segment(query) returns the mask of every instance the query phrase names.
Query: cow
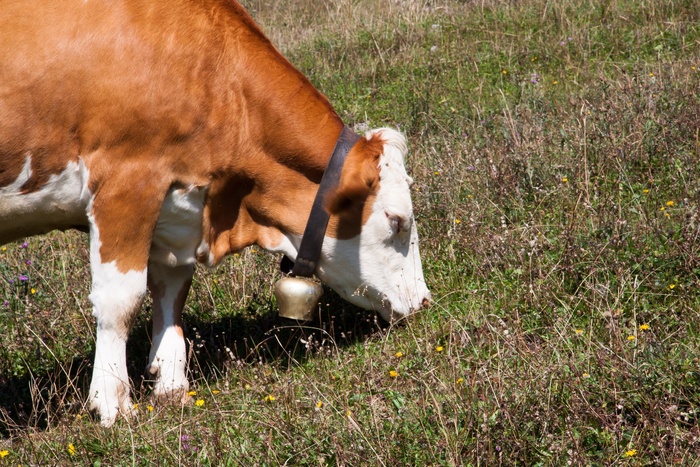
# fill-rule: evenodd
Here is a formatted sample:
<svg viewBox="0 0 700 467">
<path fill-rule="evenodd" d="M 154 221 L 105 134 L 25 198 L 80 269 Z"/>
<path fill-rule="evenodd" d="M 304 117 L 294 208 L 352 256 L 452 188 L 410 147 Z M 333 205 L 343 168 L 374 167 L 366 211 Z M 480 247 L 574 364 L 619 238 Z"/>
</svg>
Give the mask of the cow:
<svg viewBox="0 0 700 467">
<path fill-rule="evenodd" d="M 92 282 L 90 298 L 96 323 L 95 359 L 89 393 L 90 408 L 99 414 L 102 425 L 110 427 L 119 416 L 133 416 L 124 346 L 147 292 L 153 299 L 152 345 L 147 369 L 154 377 L 154 395 L 165 398 L 187 398 L 186 349 L 181 316 L 197 262 L 213 267 L 230 254 L 253 244 L 296 260 L 318 189 L 339 137 L 348 131 L 328 100 L 280 54 L 241 5 L 232 0 L 17 0 L 0 5 L 0 244 L 55 230 L 78 229 L 88 232 Z M 386 321 L 395 321 L 431 303 L 423 273 L 410 194 L 411 180 L 405 169 L 406 140 L 398 131 L 384 128 L 352 136 L 340 173 L 320 202 L 328 218 L 312 273 L 350 303 L 378 312 Z"/>
</svg>

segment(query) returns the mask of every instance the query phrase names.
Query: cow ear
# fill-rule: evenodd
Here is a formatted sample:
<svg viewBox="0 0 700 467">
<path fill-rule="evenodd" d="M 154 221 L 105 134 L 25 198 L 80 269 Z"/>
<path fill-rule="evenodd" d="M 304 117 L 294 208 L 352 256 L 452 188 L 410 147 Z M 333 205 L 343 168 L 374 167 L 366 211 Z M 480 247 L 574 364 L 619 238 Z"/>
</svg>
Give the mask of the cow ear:
<svg viewBox="0 0 700 467">
<path fill-rule="evenodd" d="M 375 138 L 369 140 L 362 138 L 355 145 L 347 156 L 338 185 L 327 197 L 324 204 L 329 213 L 336 215 L 348 210 L 354 203 L 365 201 L 379 177 L 379 159 L 383 146 L 382 142 Z"/>
</svg>

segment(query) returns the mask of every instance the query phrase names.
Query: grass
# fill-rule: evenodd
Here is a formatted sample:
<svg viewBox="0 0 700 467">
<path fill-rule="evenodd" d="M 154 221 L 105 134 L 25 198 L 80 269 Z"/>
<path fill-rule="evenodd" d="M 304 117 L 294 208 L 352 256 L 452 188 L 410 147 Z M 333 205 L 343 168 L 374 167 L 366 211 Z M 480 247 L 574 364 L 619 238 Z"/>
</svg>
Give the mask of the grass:
<svg viewBox="0 0 700 467">
<path fill-rule="evenodd" d="M 148 306 L 134 329 L 128 351 L 140 419 L 104 431 L 85 411 L 95 330 L 90 311 L 86 237 L 75 233 L 53 234 L 9 245 L 0 254 L 0 301 L 0 434 L 1 464 L 378 465 L 700 465 L 700 223 L 700 126 L 700 12 L 693 1 L 530 0 L 357 2 L 261 1 L 244 2 L 275 43 L 327 95 L 346 122 L 357 127 L 398 126 L 408 135 L 411 151 L 407 163 L 415 182 L 413 195 L 426 273 L 436 304 L 402 326 L 385 327 L 375 315 L 350 306 L 327 293 L 321 322 L 304 327 L 276 318 L 271 289 L 277 277 L 275 257 L 250 248 L 213 271 L 199 270 L 186 308 L 192 379 L 200 405 L 164 406 L 153 403 L 142 375 L 148 352 Z"/>
</svg>

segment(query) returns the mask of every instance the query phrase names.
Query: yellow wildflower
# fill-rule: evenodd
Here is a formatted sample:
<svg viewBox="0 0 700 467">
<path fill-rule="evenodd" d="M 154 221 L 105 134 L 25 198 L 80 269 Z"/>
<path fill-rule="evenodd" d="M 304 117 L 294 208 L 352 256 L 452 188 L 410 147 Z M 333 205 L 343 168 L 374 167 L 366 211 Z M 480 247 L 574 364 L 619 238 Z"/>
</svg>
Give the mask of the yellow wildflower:
<svg viewBox="0 0 700 467">
<path fill-rule="evenodd" d="M 215 389 L 211 391 L 212 393 L 212 394 L 216 395 L 220 393 L 220 390 L 216 389 Z"/>
<path fill-rule="evenodd" d="M 563 182 L 561 183 L 566 183 L 568 182 L 568 178 L 566 177 L 562 177 L 561 181 Z"/>
<path fill-rule="evenodd" d="M 440 175 L 440 172 L 438 171 L 434 171 L 434 175 L 436 176 Z"/>
<path fill-rule="evenodd" d="M 8 450 L 3 450 L 1 451 L 0 452 L 0 458 L 3 458 L 10 454 Z M 3 247 L 3 251 L 5 250 Z"/>
<path fill-rule="evenodd" d="M 461 378 L 457 378 L 456 383 L 457 384 L 459 385 L 464 383 L 464 379 L 460 377 Z"/>
<path fill-rule="evenodd" d="M 639 326 L 639 330 L 642 331 L 646 331 L 650 329 L 650 326 L 647 324 L 643 324 Z"/>
<path fill-rule="evenodd" d="M 644 194 L 648 194 L 649 193 L 649 189 L 644 189 L 643 192 Z"/>
<path fill-rule="evenodd" d="M 626 451 L 624 455 L 626 457 L 632 457 L 636 455 L 637 454 L 637 450 L 635 449 L 631 449 L 627 451 Z"/>
<path fill-rule="evenodd" d="M 36 290 L 35 288 L 31 288 L 30 291 L 31 294 L 36 294 Z"/>
<path fill-rule="evenodd" d="M 461 222 L 461 220 L 459 219 L 455 219 L 455 224 L 460 224 Z"/>
<path fill-rule="evenodd" d="M 394 378 L 398 377 L 398 372 L 397 372 L 394 370 L 390 370 L 389 372 L 389 376 L 392 378 Z"/>
<path fill-rule="evenodd" d="M 201 407 L 204 406 L 205 402 L 203 399 L 200 399 L 196 400 L 195 404 L 197 407 Z"/>
<path fill-rule="evenodd" d="M 398 358 L 399 358 L 403 357 L 403 353 L 399 351 L 400 352 L 396 352 L 395 356 Z"/>
<path fill-rule="evenodd" d="M 192 390 L 187 393 L 189 397 L 190 396 L 194 396 L 198 393 L 194 390 Z"/>
<path fill-rule="evenodd" d="M 673 290 L 676 286 L 675 284 L 671 284 L 667 287 L 671 290 Z"/>
<path fill-rule="evenodd" d="M 581 329 L 576 329 L 575 332 L 578 336 L 579 335 L 583 334 L 583 330 Z"/>
<path fill-rule="evenodd" d="M 503 69 L 505 70 L 502 70 L 502 74 L 505 75 L 508 73 L 507 70 Z"/>
<path fill-rule="evenodd" d="M 272 402 L 276 400 L 276 397 L 272 395 L 267 395 L 264 400 L 267 402 Z"/>
<path fill-rule="evenodd" d="M 666 206 L 671 207 L 675 205 L 673 204 L 675 204 L 673 200 L 670 200 L 666 202 Z"/>
<path fill-rule="evenodd" d="M 582 377 L 584 378 L 588 378 L 590 377 L 589 373 L 584 373 L 586 372 L 582 373 Z"/>
<path fill-rule="evenodd" d="M 5 246 L 4 245 L 1 249 L 3 252 L 7 250 L 7 247 Z"/>
<path fill-rule="evenodd" d="M 322 401 L 318 401 L 316 404 L 316 406 L 319 410 L 320 409 L 323 407 L 323 403 Z"/>
<path fill-rule="evenodd" d="M 137 410 L 138 412 L 139 406 L 137 403 L 134 403 L 133 406 L 134 410 Z"/>
<path fill-rule="evenodd" d="M 553 82 L 553 85 L 557 85 L 558 83 L 557 79 L 556 81 L 555 79 Z"/>
<path fill-rule="evenodd" d="M 148 405 L 147 408 L 148 412 L 153 412 L 154 408 L 152 405 Z"/>
<path fill-rule="evenodd" d="M 629 335 L 627 338 L 628 341 L 632 341 L 635 340 L 635 336 L 633 335 Z"/>
<path fill-rule="evenodd" d="M 439 353 L 442 352 L 444 350 L 443 346 L 438 346 L 434 349 Z"/>
<path fill-rule="evenodd" d="M 67 445 L 67 450 L 70 455 L 73 456 L 76 454 L 76 450 L 73 444 L 71 443 Z"/>
</svg>

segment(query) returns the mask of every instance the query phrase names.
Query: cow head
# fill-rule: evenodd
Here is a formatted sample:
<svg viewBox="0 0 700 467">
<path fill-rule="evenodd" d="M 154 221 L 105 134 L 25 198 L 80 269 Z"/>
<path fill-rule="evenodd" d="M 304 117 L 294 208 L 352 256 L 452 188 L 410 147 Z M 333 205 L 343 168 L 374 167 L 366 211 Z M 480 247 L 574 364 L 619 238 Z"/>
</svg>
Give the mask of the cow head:
<svg viewBox="0 0 700 467">
<path fill-rule="evenodd" d="M 429 304 L 430 294 L 424 279 L 410 194 L 411 178 L 407 175 L 404 165 L 404 156 L 407 150 L 404 137 L 394 130 L 381 129 L 368 132 L 348 154 L 338 187 L 327 197 L 325 204 L 332 215 L 316 273 L 320 279 L 348 301 L 363 308 L 377 310 L 385 320 L 391 322 Z"/>
</svg>

